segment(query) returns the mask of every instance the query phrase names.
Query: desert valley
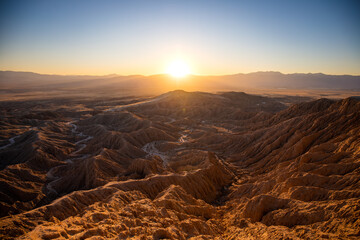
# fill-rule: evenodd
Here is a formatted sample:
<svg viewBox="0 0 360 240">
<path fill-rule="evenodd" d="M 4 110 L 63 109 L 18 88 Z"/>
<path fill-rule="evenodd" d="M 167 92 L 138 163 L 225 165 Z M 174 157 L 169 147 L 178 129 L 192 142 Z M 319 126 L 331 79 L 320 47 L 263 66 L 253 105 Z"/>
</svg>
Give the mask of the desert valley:
<svg viewBox="0 0 360 240">
<path fill-rule="evenodd" d="M 12 86 L 13 91 L 2 89 L 9 95 L 0 102 L 1 115 L 0 174 L 0 205 L 1 209 L 0 234 L 2 239 L 106 239 L 110 238 L 121 239 L 358 239 L 360 231 L 360 101 L 358 91 L 338 91 L 337 95 L 331 90 L 309 90 L 305 97 L 288 90 L 288 95 L 269 90 L 267 95 L 228 91 L 213 93 L 208 92 L 176 90 L 157 95 L 139 95 L 115 91 L 106 96 L 101 88 L 87 88 L 77 97 L 73 91 L 51 92 L 44 96 L 34 94 L 34 88 L 18 88 Z M 322 98 L 327 92 L 331 98 Z"/>
</svg>

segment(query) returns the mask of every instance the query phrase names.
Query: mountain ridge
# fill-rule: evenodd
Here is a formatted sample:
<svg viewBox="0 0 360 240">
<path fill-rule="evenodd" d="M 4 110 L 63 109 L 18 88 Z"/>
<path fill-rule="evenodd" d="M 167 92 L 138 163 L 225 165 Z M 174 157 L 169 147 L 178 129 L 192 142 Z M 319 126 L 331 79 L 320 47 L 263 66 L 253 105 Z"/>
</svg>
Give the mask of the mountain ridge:
<svg viewBox="0 0 360 240">
<path fill-rule="evenodd" d="M 179 88 L 189 91 L 237 90 L 250 88 L 261 89 L 329 89 L 360 90 L 360 76 L 354 75 L 328 75 L 321 73 L 301 73 L 285 74 L 278 72 L 257 72 L 245 74 L 241 73 L 232 75 L 214 76 L 190 75 L 180 80 L 165 74 L 161 74 L 145 76 L 139 75 L 131 75 L 127 76 L 115 75 L 94 76 L 84 75 L 75 76 L 61 75 L 47 75 L 25 72 L 0 71 L 0 80 L 1 88 L 10 90 L 19 89 L 68 89 L 72 86 L 78 88 L 86 89 L 107 88 L 120 88 L 132 90 L 139 90 L 160 91 L 165 92 Z"/>
</svg>

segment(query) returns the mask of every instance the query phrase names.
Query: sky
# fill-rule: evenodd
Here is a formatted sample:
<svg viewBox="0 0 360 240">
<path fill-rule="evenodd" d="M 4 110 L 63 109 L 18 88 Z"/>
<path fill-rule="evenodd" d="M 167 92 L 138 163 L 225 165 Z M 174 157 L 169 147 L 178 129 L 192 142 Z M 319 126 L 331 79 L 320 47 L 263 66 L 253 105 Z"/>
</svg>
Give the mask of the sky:
<svg viewBox="0 0 360 240">
<path fill-rule="evenodd" d="M 163 73 L 172 61 L 181 60 L 187 63 L 192 74 L 207 75 L 217 75 L 254 72 L 259 71 L 279 71 L 285 73 L 316 73 L 360 75 L 360 1 L 336 0 L 262 0 L 225 0 L 221 1 L 181 0 L 89 0 L 85 1 L 77 0 L 0 0 L 0 70 L 27 71 L 42 73 L 71 75 L 78 74 L 101 75 L 112 74 L 129 75 L 136 74 L 149 75 Z"/>
</svg>

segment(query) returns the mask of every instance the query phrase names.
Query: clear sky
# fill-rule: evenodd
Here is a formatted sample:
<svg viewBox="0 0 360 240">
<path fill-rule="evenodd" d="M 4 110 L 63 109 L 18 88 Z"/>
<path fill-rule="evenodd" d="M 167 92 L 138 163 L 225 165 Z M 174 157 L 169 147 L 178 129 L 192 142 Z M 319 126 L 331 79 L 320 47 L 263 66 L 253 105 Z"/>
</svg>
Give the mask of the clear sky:
<svg viewBox="0 0 360 240">
<path fill-rule="evenodd" d="M 320 72 L 332 74 L 351 74 L 360 75 L 360 1 L 335 0 L 273 0 L 224 1 L 177 0 L 89 0 L 85 1 L 45 0 L 0 0 L 0 70 L 30 71 L 42 73 L 67 74 L 94 74 L 98 75 L 115 73 L 124 75 L 135 74 L 151 75 L 164 72 L 167 64 L 175 59 L 182 59 L 187 62 L 194 74 L 215 75 L 252 72 L 257 71 L 280 71 L 285 73 L 302 72 Z"/>
</svg>

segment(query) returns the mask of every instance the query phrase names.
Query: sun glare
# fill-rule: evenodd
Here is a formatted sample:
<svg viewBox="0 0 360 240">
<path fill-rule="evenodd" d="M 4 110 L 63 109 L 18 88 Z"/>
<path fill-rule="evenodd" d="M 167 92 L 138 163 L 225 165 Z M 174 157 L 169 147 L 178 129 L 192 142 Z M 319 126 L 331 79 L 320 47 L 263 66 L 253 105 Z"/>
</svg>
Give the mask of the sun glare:
<svg viewBox="0 0 360 240">
<path fill-rule="evenodd" d="M 188 65 L 185 62 L 178 60 L 173 62 L 168 66 L 166 73 L 170 75 L 177 78 L 181 78 L 184 77 L 190 73 L 190 69 Z"/>
</svg>

